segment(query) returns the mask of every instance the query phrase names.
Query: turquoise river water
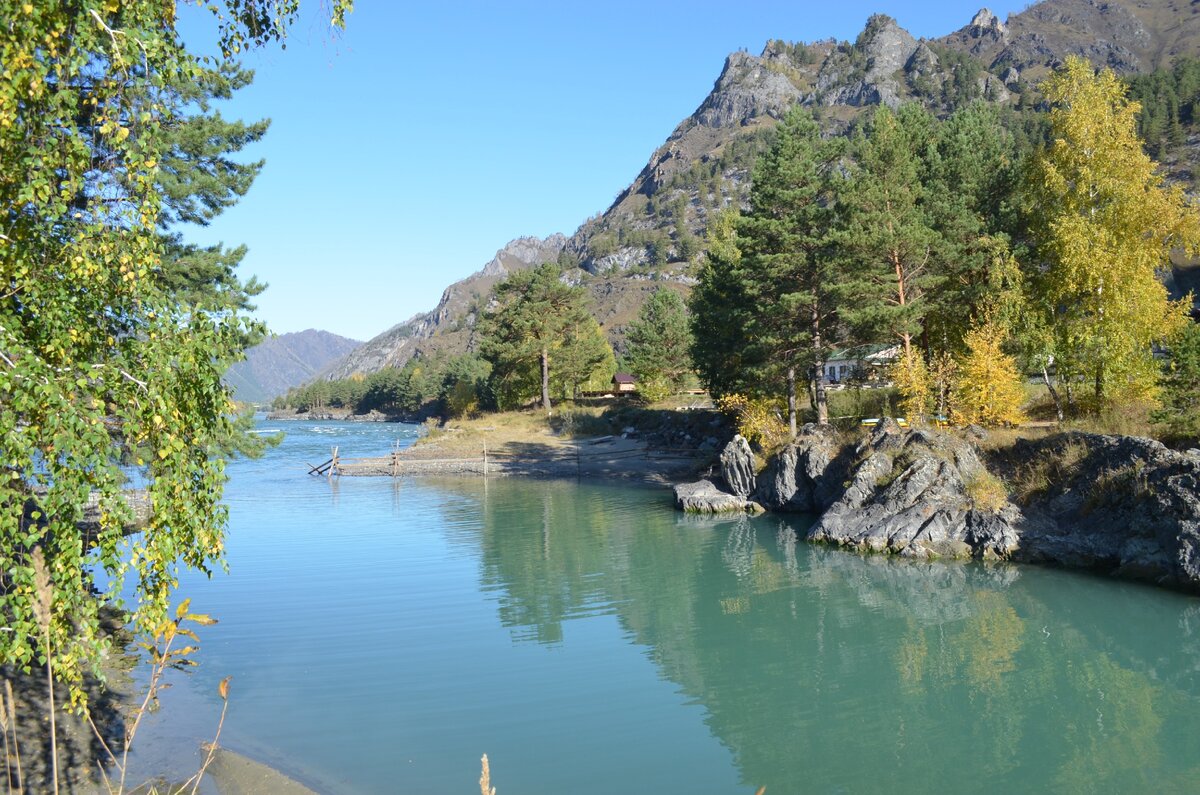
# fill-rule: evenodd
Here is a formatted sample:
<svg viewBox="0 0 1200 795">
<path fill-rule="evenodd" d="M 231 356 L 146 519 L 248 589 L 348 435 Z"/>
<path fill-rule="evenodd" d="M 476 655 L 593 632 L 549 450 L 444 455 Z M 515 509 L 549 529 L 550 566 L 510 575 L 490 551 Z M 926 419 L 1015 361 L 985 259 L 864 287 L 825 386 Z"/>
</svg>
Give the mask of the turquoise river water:
<svg viewBox="0 0 1200 795">
<path fill-rule="evenodd" d="M 304 474 L 338 443 L 344 455 L 377 455 L 417 437 L 408 425 L 262 422 L 262 429 L 284 429 L 287 439 L 260 460 L 232 462 L 226 497 L 231 510 L 227 575 L 185 577 L 182 591 L 221 622 L 203 631 L 199 669 L 175 680 L 149 727 L 142 763 L 173 759 L 212 734 L 220 710 L 217 682 L 234 677 L 222 744 L 273 765 L 319 790 L 334 793 L 466 793 L 478 791 L 479 755 L 487 753 L 500 795 L 555 793 L 766 793 L 1087 792 L 1200 792 L 1200 599 L 1077 573 L 1033 567 L 909 563 L 796 543 L 804 518 L 696 518 L 674 512 L 667 492 L 612 484 L 512 479 L 323 479 Z"/>
</svg>

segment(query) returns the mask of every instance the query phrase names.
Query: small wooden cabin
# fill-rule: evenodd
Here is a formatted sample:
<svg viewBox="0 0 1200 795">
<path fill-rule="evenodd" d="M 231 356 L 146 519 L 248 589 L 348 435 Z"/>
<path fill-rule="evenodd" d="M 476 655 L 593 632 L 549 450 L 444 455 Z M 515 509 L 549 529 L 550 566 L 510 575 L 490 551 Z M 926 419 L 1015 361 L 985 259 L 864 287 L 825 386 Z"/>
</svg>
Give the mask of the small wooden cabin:
<svg viewBox="0 0 1200 795">
<path fill-rule="evenodd" d="M 631 374 L 622 372 L 616 372 L 612 379 L 612 383 L 614 391 L 619 394 L 637 392 L 636 380 Z"/>
</svg>

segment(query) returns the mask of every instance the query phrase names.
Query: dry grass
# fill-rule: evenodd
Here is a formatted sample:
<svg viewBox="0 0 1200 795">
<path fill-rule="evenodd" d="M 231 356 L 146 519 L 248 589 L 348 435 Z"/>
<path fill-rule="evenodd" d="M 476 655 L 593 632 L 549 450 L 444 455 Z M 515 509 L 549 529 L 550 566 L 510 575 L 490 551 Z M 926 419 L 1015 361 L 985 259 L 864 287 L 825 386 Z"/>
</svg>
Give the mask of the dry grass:
<svg viewBox="0 0 1200 795">
<path fill-rule="evenodd" d="M 1098 414 L 1079 418 L 1066 423 L 1066 429 L 1109 435 L 1133 436 L 1148 438 L 1156 438 L 1159 430 L 1151 423 L 1150 416 L 1154 406 L 1140 403 L 1106 409 Z"/>
<path fill-rule="evenodd" d="M 484 754 L 481 760 L 481 764 L 482 768 L 480 782 L 481 795 L 496 795 L 496 789 L 491 786 L 490 777 L 490 771 L 488 757 Z"/>
<path fill-rule="evenodd" d="M 992 513 L 997 513 L 1008 503 L 1008 493 L 1002 481 L 994 475 L 985 470 L 981 470 L 965 482 L 964 486 L 966 494 L 975 510 Z"/>
<path fill-rule="evenodd" d="M 1131 464 L 1114 469 L 1106 470 L 1098 476 L 1085 506 L 1089 512 L 1120 501 L 1129 500 L 1138 501 L 1154 496 L 1154 491 L 1150 486 L 1147 478 L 1145 462 L 1140 460 Z"/>
<path fill-rule="evenodd" d="M 993 451 L 1006 449 L 1011 447 L 1019 440 L 1033 440 L 1042 439 L 1060 432 L 1056 425 L 1027 425 L 1010 428 L 989 429 L 986 438 L 975 442 L 977 447 L 985 451 Z"/>
<path fill-rule="evenodd" d="M 1055 487 L 1071 482 L 1076 476 L 1079 466 L 1086 458 L 1089 452 L 1086 444 L 1077 438 L 1064 437 L 1061 444 L 1054 446 L 1046 445 L 1034 459 L 1017 462 L 1008 483 L 1014 498 L 1023 504 L 1027 504 L 1036 497 L 1047 494 Z"/>
<path fill-rule="evenodd" d="M 414 449 L 429 448 L 445 454 L 459 453 L 474 456 L 483 448 L 495 449 L 512 444 L 533 442 L 550 446 L 565 444 L 564 438 L 558 434 L 553 426 L 553 417 L 549 419 L 541 409 L 534 411 L 515 411 L 484 415 L 479 418 L 452 420 L 439 427 L 431 429 L 414 445 Z"/>
</svg>

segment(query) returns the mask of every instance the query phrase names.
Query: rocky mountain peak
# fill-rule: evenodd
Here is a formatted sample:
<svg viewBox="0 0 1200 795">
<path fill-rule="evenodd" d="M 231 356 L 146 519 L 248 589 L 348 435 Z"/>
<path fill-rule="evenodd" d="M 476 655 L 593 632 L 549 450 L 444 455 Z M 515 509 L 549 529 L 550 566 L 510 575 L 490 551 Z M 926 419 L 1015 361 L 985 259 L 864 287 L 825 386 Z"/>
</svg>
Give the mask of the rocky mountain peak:
<svg viewBox="0 0 1200 795">
<path fill-rule="evenodd" d="M 917 41 L 909 32 L 900 27 L 896 20 L 887 15 L 877 14 L 869 18 L 865 28 L 854 45 L 866 56 L 866 82 L 877 83 L 890 78 L 907 63 L 917 47 Z"/>
<path fill-rule="evenodd" d="M 495 256 L 485 265 L 480 274 L 486 276 L 505 276 L 515 268 L 529 267 L 555 260 L 566 244 L 567 239 L 562 233 L 555 233 L 543 239 L 532 236 L 519 237 L 509 242 L 497 252 Z"/>
<path fill-rule="evenodd" d="M 888 15 L 876 14 L 871 17 L 852 47 L 842 46 L 833 51 L 823 64 L 816 84 L 818 101 L 827 106 L 844 105 L 857 107 L 879 104 L 895 107 L 902 103 L 903 88 L 897 76 L 917 53 L 921 45 L 913 36 Z"/>
<path fill-rule="evenodd" d="M 764 57 L 757 57 L 740 50 L 728 56 L 721 74 L 710 94 L 694 115 L 695 120 L 703 126 L 717 129 L 740 126 L 755 118 L 762 116 L 781 117 L 789 107 L 800 99 L 802 94 L 786 73 L 769 64 L 770 54 L 764 53 Z"/>
<path fill-rule="evenodd" d="M 973 38 L 989 37 L 998 40 L 1006 38 L 1007 34 L 1007 25 L 987 8 L 982 8 L 974 16 L 966 29 L 967 33 Z"/>
</svg>

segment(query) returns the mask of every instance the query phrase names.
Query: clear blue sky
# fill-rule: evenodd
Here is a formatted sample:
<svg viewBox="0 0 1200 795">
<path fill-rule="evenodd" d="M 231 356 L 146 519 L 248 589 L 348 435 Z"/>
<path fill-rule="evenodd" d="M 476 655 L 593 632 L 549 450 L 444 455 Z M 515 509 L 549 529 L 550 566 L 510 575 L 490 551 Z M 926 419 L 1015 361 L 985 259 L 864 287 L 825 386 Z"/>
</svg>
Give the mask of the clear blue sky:
<svg viewBox="0 0 1200 795">
<path fill-rule="evenodd" d="M 256 275 L 271 285 L 258 301 L 260 315 L 276 333 L 317 328 L 364 340 L 436 304 L 445 287 L 479 269 L 511 238 L 572 232 L 586 218 L 607 208 L 677 125 L 704 100 L 729 53 L 742 48 L 757 54 L 770 37 L 795 41 L 854 40 L 870 13 L 887 13 L 916 36 L 937 37 L 965 25 L 980 6 L 970 0 L 798 2 L 658 2 L 647 0 L 428 3 L 358 0 L 344 35 L 332 36 L 316 16 L 307 16 L 295 27 L 284 51 L 276 47 L 252 54 L 245 63 L 257 71 L 255 82 L 221 110 L 228 117 L 273 119 L 269 135 L 245 155 L 268 162 L 248 196 L 205 229 L 184 230 L 193 242 L 249 245 L 241 275 Z M 181 3 L 181 31 L 198 50 L 211 38 L 208 13 Z M 1001 19 L 1029 4 L 1002 1 L 989 6 Z"/>
</svg>

